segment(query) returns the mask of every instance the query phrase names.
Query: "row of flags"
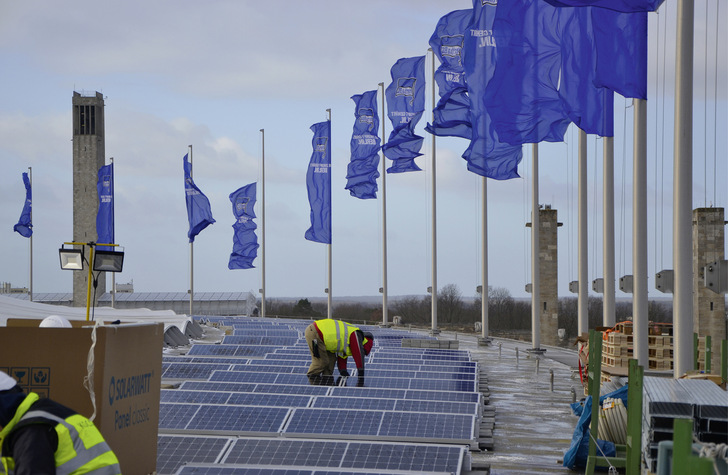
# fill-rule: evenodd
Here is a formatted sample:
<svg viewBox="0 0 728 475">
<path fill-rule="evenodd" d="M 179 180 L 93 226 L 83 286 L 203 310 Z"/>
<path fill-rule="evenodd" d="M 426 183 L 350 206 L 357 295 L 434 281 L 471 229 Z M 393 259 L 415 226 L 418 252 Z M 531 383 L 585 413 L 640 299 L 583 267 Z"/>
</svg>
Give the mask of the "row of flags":
<svg viewBox="0 0 728 475">
<path fill-rule="evenodd" d="M 433 110 L 433 120 L 424 129 L 434 135 L 466 138 L 470 142 L 462 155 L 469 171 L 491 179 L 504 180 L 519 177 L 517 168 L 523 156 L 522 144 L 544 142 L 561 142 L 570 123 L 590 134 L 613 137 L 613 94 L 617 92 L 627 98 L 647 99 L 647 12 L 655 11 L 663 0 L 474 0 L 473 8 L 450 12 L 439 20 L 429 42 L 440 63 L 434 78 L 439 90 L 439 100 Z M 362 199 L 376 198 L 380 149 L 393 162 L 387 174 L 421 170 L 416 163 L 424 138 L 415 134 L 415 128 L 425 110 L 424 56 L 398 59 L 391 69 L 391 82 L 386 89 L 387 114 L 394 127 L 386 143 L 380 147 L 376 90 L 353 96 L 355 121 L 353 128 L 346 186 L 352 196 Z M 329 152 L 324 169 L 318 151 L 321 124 L 314 124 L 314 149 L 307 177 L 312 226 L 306 233 L 306 239 L 331 244 Z M 312 168 L 322 170 L 318 180 L 313 180 Z"/>
</svg>

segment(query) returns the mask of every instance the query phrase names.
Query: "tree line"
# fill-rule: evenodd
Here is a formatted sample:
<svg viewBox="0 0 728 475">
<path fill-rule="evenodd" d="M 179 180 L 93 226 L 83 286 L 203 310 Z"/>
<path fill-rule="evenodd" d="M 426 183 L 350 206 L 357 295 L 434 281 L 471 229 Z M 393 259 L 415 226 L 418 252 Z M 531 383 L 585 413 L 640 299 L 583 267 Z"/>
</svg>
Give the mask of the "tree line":
<svg viewBox="0 0 728 475">
<path fill-rule="evenodd" d="M 531 300 L 513 298 L 507 288 L 488 286 L 488 312 L 489 332 L 497 337 L 499 332 L 527 332 L 531 330 Z M 472 299 L 464 299 L 456 284 L 447 284 L 438 291 L 437 325 L 441 330 L 475 331 L 475 323 L 481 321 L 481 299 L 479 294 Z M 390 323 L 396 315 L 401 317 L 403 325 L 431 327 L 431 295 L 402 297 L 391 301 L 388 310 Z M 266 311 L 269 316 L 274 315 L 316 319 L 327 317 L 327 303 L 312 303 L 305 297 L 296 302 L 266 299 Z M 379 324 L 382 320 L 382 304 L 341 303 L 333 305 L 333 318 L 355 323 Z M 558 306 L 558 327 L 565 329 L 567 340 L 577 337 L 578 319 L 577 297 L 561 297 Z M 670 305 L 652 300 L 648 304 L 648 317 L 651 322 L 672 323 L 672 309 Z M 601 297 L 590 296 L 588 300 L 588 328 L 594 328 L 602 325 L 603 302 Z M 626 321 L 632 317 L 632 302 L 615 302 L 616 322 Z"/>
</svg>

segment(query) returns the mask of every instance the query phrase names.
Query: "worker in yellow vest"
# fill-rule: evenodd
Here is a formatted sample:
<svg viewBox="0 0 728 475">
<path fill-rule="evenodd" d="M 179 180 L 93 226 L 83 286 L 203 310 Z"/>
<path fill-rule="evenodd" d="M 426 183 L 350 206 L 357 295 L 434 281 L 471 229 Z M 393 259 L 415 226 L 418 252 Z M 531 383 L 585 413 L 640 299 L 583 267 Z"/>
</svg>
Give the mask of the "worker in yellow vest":
<svg viewBox="0 0 728 475">
<path fill-rule="evenodd" d="M 307 373 L 311 385 L 334 385 L 333 373 L 334 365 L 337 364 L 340 375 L 346 377 L 350 375 L 347 369 L 347 358 L 352 356 L 356 365 L 358 378 L 357 385 L 364 386 L 364 365 L 365 357 L 372 349 L 374 337 L 370 332 L 364 332 L 355 326 L 341 321 L 330 319 L 323 319 L 314 322 L 305 329 L 305 337 L 312 357 L 312 361 Z"/>
<path fill-rule="evenodd" d="M 16 475 L 79 474 L 116 475 L 122 472 L 117 458 L 93 423 L 89 419 L 62 405 L 32 392 L 26 395 L 15 379 L 0 370 L 0 455 L 2 459 L 0 474 Z"/>
</svg>

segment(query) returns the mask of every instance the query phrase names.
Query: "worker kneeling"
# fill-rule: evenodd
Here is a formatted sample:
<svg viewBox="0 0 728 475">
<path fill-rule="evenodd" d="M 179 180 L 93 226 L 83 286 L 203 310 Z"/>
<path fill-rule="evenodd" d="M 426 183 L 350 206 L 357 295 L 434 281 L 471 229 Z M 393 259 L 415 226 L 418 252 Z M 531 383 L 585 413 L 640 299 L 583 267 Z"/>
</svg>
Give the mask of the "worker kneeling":
<svg viewBox="0 0 728 475">
<path fill-rule="evenodd" d="M 0 473 L 17 475 L 40 474 L 79 474 L 116 475 L 122 472 L 117 458 L 93 423 L 89 419 L 62 405 L 32 392 L 26 395 L 14 379 L 0 370 L 0 454 L 2 461 Z"/>
<path fill-rule="evenodd" d="M 373 335 L 368 332 L 364 332 L 355 326 L 341 321 L 330 319 L 323 319 L 314 322 L 305 329 L 305 337 L 312 357 L 312 361 L 307 373 L 311 385 L 334 385 L 333 369 L 337 363 L 340 375 L 345 377 L 349 376 L 347 369 L 347 358 L 352 355 L 357 368 L 357 386 L 364 386 L 364 357 L 369 354 L 373 345 Z"/>
</svg>

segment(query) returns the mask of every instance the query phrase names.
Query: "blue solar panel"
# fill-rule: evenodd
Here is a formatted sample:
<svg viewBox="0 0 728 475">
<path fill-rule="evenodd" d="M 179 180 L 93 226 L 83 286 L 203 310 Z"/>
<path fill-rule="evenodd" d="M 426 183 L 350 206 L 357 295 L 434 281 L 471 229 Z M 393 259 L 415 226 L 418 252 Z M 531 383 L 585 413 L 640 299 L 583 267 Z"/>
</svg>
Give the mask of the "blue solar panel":
<svg viewBox="0 0 728 475">
<path fill-rule="evenodd" d="M 185 429 L 189 430 L 212 431 L 230 433 L 246 433 L 250 432 L 263 433 L 275 433 L 279 432 L 288 413 L 289 408 L 252 406 L 206 406 L 202 405 Z"/>
<path fill-rule="evenodd" d="M 253 363 L 255 364 L 235 365 L 230 369 L 233 371 L 265 372 L 272 373 L 285 373 L 306 374 L 308 369 L 309 364 L 293 366 L 291 365 L 277 365 L 261 364 Z"/>
<path fill-rule="evenodd" d="M 209 379 L 210 381 L 231 382 L 252 382 L 259 383 L 257 382 L 274 383 L 279 374 L 273 373 L 245 372 L 227 371 L 217 371 L 212 374 Z"/>
<path fill-rule="evenodd" d="M 189 381 L 190 382 L 185 382 L 180 385 L 180 389 L 203 391 L 215 391 L 238 392 L 251 392 L 255 389 L 257 385 L 253 383 L 237 383 L 215 382 Z"/>
<path fill-rule="evenodd" d="M 477 402 L 480 402 L 480 393 L 472 392 L 455 392 L 435 391 L 413 390 L 407 390 L 404 398 L 399 399 L 403 399 L 430 400 L 439 401 Z"/>
<path fill-rule="evenodd" d="M 360 398 L 352 397 L 337 397 L 327 396 L 325 397 L 317 397 L 314 401 L 313 407 L 320 408 L 338 408 L 361 409 L 384 410 L 394 410 L 396 400 L 392 399 Z"/>
<path fill-rule="evenodd" d="M 307 407 L 310 403 L 312 397 L 304 395 L 270 394 L 256 393 L 233 393 L 226 404 L 233 405 L 250 405 L 269 406 L 292 407 Z"/>
<path fill-rule="evenodd" d="M 305 467 L 339 467 L 347 446 L 347 442 L 317 441 L 282 439 L 238 439 L 231 446 L 223 461 L 228 464 L 282 465 Z"/>
<path fill-rule="evenodd" d="M 162 379 L 208 379 L 214 370 L 229 370 L 231 365 L 225 364 L 214 364 L 192 363 L 163 363 L 163 368 Z"/>
<path fill-rule="evenodd" d="M 322 386 L 296 385 L 290 385 L 268 384 L 261 383 L 257 384 L 253 392 L 259 393 L 282 394 L 320 395 L 326 395 L 331 388 L 332 387 Z"/>
<path fill-rule="evenodd" d="M 202 463 L 212 463 L 216 462 L 220 459 L 224 449 L 229 445 L 230 438 L 194 436 L 196 437 L 183 436 L 162 435 L 158 437 L 156 471 L 160 475 L 174 474 L 183 463 L 197 462 Z"/>
<path fill-rule="evenodd" d="M 439 401 L 405 400 L 397 400 L 395 407 L 396 411 L 405 412 L 436 413 L 467 414 L 474 415 L 478 415 L 478 403 L 472 403 L 461 402 Z"/>
<path fill-rule="evenodd" d="M 383 412 L 354 410 L 342 411 L 333 411 L 326 409 L 304 408 L 295 408 L 283 432 L 287 434 L 308 434 L 376 436 L 383 416 Z"/>
<path fill-rule="evenodd" d="M 224 344 L 247 345 L 271 345 L 286 346 L 295 345 L 298 340 L 298 336 L 296 335 L 288 337 L 276 336 L 266 336 L 244 335 L 229 335 L 224 337 L 222 343 Z"/>
<path fill-rule="evenodd" d="M 393 437 L 408 437 L 436 439 L 470 440 L 474 438 L 474 425 L 475 417 L 467 415 L 437 414 L 427 414 L 400 412 L 389 412 L 383 419 L 382 427 L 378 435 Z"/>
<path fill-rule="evenodd" d="M 383 377 L 369 376 L 367 375 L 364 381 L 365 387 L 374 388 L 384 388 L 407 389 L 410 387 L 410 379 L 398 378 Z M 348 377 L 345 384 L 350 387 L 355 387 L 358 383 L 358 377 Z"/>
<path fill-rule="evenodd" d="M 308 378 L 304 371 L 303 373 L 291 374 L 279 374 L 275 381 L 278 384 L 289 384 L 293 385 L 298 384 L 309 384 Z"/>
<path fill-rule="evenodd" d="M 189 350 L 188 355 L 199 356 L 236 356 L 240 357 L 251 356 L 263 356 L 274 351 L 280 347 L 274 346 L 250 346 L 230 345 L 216 344 L 212 345 L 208 344 L 194 344 Z"/>
<path fill-rule="evenodd" d="M 161 389 L 161 403 L 171 403 L 224 404 L 228 401 L 231 393 L 225 392 L 199 391 L 172 389 Z"/>
<path fill-rule="evenodd" d="M 445 391 L 454 391 L 471 392 L 475 391 L 475 381 L 444 380 L 411 379 L 410 382 L 409 388 L 414 389 L 436 390 Z"/>
<path fill-rule="evenodd" d="M 199 357 L 177 356 L 163 356 L 163 362 L 167 362 L 172 363 L 176 362 L 187 363 L 212 363 L 217 364 L 240 365 L 247 364 L 250 360 L 249 359 L 217 357 L 210 356 L 206 357 L 203 356 Z"/>
<path fill-rule="evenodd" d="M 372 398 L 380 399 L 384 398 L 393 399 L 402 399 L 406 397 L 407 391 L 403 390 L 375 388 L 338 387 L 334 387 L 331 391 L 331 396 L 357 397 Z"/>
<path fill-rule="evenodd" d="M 414 472 L 425 472 L 460 473 L 462 462 L 465 455 L 465 448 L 461 447 L 430 444 L 426 445 L 408 444 L 406 446 L 382 443 L 365 443 L 351 442 L 349 446 L 341 466 L 348 467 L 387 471 L 404 470 Z"/>
<path fill-rule="evenodd" d="M 315 471 L 310 469 L 269 468 L 247 467 L 216 465 L 193 464 L 181 467 L 175 475 L 271 475 L 335 475 L 328 472 Z M 336 472 L 345 475 L 343 472 Z"/>
<path fill-rule="evenodd" d="M 187 425 L 192 417 L 195 415 L 201 406 L 197 404 L 182 404 L 160 403 L 159 426 L 160 429 L 175 430 L 184 429 Z"/>
</svg>

